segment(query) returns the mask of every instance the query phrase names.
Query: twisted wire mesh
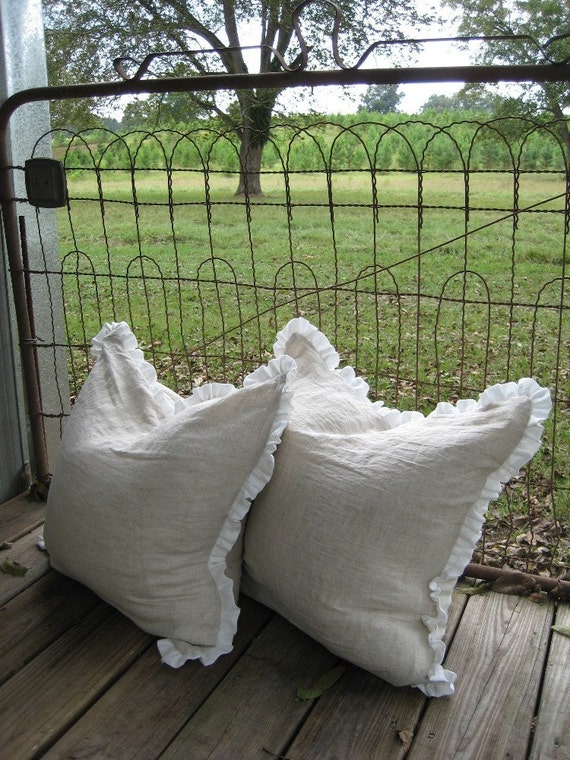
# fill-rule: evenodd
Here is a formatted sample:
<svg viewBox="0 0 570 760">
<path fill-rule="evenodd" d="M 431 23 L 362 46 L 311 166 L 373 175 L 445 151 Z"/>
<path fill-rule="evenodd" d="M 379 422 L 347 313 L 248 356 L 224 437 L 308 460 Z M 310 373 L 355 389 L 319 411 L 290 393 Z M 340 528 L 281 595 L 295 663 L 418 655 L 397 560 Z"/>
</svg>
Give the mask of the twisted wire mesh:
<svg viewBox="0 0 570 760">
<path fill-rule="evenodd" d="M 56 155 L 64 162 L 70 196 L 58 219 L 62 267 L 55 272 L 30 271 L 30 277 L 58 277 L 62 290 L 71 393 L 75 397 L 90 367 L 89 342 L 104 321 L 127 320 L 162 381 L 184 394 L 206 380 L 236 382 L 271 355 L 275 333 L 294 315 L 306 316 L 328 335 L 345 361 L 368 379 L 372 395 L 389 405 L 430 411 L 438 401 L 475 396 L 489 384 L 531 376 L 551 388 L 555 403 L 541 452 L 519 478 L 511 481 L 492 513 L 474 559 L 556 575 L 570 563 L 570 509 L 568 464 L 570 392 L 570 356 L 568 262 L 568 156 L 556 123 L 540 124 L 524 118 L 437 124 L 421 121 L 283 124 L 273 127 L 265 149 L 262 173 L 263 196 L 235 195 L 239 173 L 239 141 L 236 131 L 201 127 L 186 132 L 166 130 L 119 135 L 107 130 L 50 133 Z M 55 338 L 38 343 L 38 351 L 53 349 L 57 342 Z M 66 415 L 62 409 L 45 409 L 46 416 Z M 42 211 L 36 214 L 41 235 Z"/>
</svg>

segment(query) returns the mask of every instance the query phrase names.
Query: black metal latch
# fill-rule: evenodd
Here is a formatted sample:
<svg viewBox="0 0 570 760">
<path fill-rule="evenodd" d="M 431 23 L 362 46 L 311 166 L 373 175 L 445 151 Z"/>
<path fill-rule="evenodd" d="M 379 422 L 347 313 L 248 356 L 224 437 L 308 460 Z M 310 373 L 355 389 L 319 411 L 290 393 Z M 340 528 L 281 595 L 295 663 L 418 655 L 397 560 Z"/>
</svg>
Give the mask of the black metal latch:
<svg viewBox="0 0 570 760">
<path fill-rule="evenodd" d="M 33 158 L 25 161 L 25 182 L 28 200 L 32 206 L 47 208 L 55 208 L 65 206 L 67 201 L 67 188 L 64 168 L 62 163 L 56 159 L 46 158 Z"/>
</svg>

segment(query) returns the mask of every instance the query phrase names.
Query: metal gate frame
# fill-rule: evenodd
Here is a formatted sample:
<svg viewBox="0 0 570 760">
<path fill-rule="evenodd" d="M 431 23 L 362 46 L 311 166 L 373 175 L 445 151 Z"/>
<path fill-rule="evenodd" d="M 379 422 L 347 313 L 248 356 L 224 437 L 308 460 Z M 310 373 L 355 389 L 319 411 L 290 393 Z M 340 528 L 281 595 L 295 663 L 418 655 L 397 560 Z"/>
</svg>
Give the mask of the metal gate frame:
<svg viewBox="0 0 570 760">
<path fill-rule="evenodd" d="M 258 74 L 212 74 L 202 77 L 142 79 L 151 62 L 161 54 L 149 54 L 132 78 L 125 78 L 124 59 L 117 59 L 114 66 L 124 77 L 121 81 L 31 88 L 13 94 L 0 107 L 0 199 L 17 323 L 35 466 L 38 480 L 43 481 L 49 474 L 44 434 L 34 335 L 22 248 L 14 186 L 14 168 L 9 164 L 8 137 L 10 118 L 18 108 L 26 104 L 44 101 L 176 92 L 198 92 L 207 90 L 268 88 L 277 89 L 338 85 L 372 85 L 450 82 L 480 83 L 555 82 L 570 82 L 570 62 L 523 65 L 480 66 L 364 69 L 359 67 L 368 51 L 355 67 L 316 71 L 307 69 L 307 48 L 297 24 L 298 39 L 306 55 L 298 69 Z M 297 9 L 296 14 L 311 0 L 306 0 Z M 435 40 L 414 40 L 410 43 L 429 42 Z"/>
<path fill-rule="evenodd" d="M 554 62 L 548 60 L 543 64 L 485 66 L 401 68 L 362 68 L 362 64 L 375 47 L 392 43 L 373 43 L 354 67 L 345 67 L 339 57 L 336 43 L 337 23 L 333 35 L 333 53 L 339 68 L 335 70 L 308 70 L 308 50 L 298 24 L 298 14 L 311 0 L 303 0 L 294 13 L 294 24 L 302 55 L 301 64 L 290 70 L 282 60 L 283 71 L 259 74 L 213 74 L 184 78 L 143 78 L 151 62 L 162 54 L 148 54 L 131 79 L 127 76 L 124 65 L 127 59 L 116 59 L 115 68 L 121 77 L 121 81 L 38 87 L 14 93 L 0 107 L 0 195 L 6 248 L 12 286 L 35 471 L 39 483 L 49 480 L 49 466 L 46 447 L 36 346 L 28 279 L 28 267 L 25 260 L 25 235 L 19 224 L 14 175 L 15 167 L 10 165 L 8 140 L 11 116 L 22 106 L 42 101 L 90 98 L 108 98 L 127 95 L 224 90 L 269 88 L 282 90 L 291 88 L 339 85 L 393 85 L 450 82 L 467 83 L 570 82 L 570 61 Z M 477 577 L 490 577 L 503 571 L 494 568 L 477 567 Z M 397 44 L 413 44 L 437 41 L 432 39 L 420 39 Z M 446 41 L 466 41 L 466 38 L 446 38 Z M 545 579 L 545 583 L 556 583 L 553 579 Z M 549 48 L 550 40 L 543 49 Z"/>
</svg>

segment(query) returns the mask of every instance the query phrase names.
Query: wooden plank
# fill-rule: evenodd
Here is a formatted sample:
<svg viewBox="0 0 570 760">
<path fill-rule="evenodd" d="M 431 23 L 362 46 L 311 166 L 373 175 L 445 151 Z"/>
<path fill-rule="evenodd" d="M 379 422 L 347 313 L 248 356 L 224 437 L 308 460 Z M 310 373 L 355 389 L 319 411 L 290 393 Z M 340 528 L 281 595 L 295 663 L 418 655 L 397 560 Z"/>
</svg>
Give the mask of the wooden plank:
<svg viewBox="0 0 570 760">
<path fill-rule="evenodd" d="M 455 696 L 430 701 L 423 717 L 409 755 L 409 760 L 423 760 L 427 757 L 456 758 L 526 758 L 542 670 L 545 658 L 553 609 L 552 603 L 540 605 L 521 597 L 488 593 L 470 598 L 458 630 L 450 647 L 447 666 L 459 673 Z"/>
<path fill-rule="evenodd" d="M 56 744 L 44 756 L 45 760 L 58 758 L 85 757 L 108 758 L 114 760 L 154 760 L 171 741 L 231 668 L 254 638 L 273 616 L 271 611 L 247 598 L 243 598 L 240 604 L 242 610 L 232 653 L 220 658 L 213 666 L 205 667 L 196 661 L 188 663 L 180 669 L 175 670 L 161 664 L 158 652 L 153 645 Z"/>
<path fill-rule="evenodd" d="M 49 558 L 46 552 L 40 550 L 37 546 L 37 532 L 33 531 L 15 542 L 10 550 L 0 551 L 0 566 L 8 558 L 18 562 L 28 569 L 24 576 L 13 576 L 0 572 L 0 604 L 4 604 L 48 572 L 49 568 Z"/>
<path fill-rule="evenodd" d="M 123 616 L 104 604 L 100 604 L 77 625 L 56 641 L 0 687 L 0 732 L 3 756 L 20 760 L 39 756 L 99 697 L 152 642 L 153 638 L 141 631 Z"/>
<path fill-rule="evenodd" d="M 1 609 L 2 634 L 2 656 L 0 660 L 0 684 L 4 681 L 76 623 L 88 612 L 100 603 L 98 597 L 82 585 L 52 570 L 34 584 L 18 595 Z"/>
<path fill-rule="evenodd" d="M 321 675 L 337 663 L 337 659 L 322 647 L 280 617 L 276 616 L 223 682 L 186 725 L 161 758 L 188 760 L 243 758 L 264 760 L 281 755 L 311 707 L 310 703 L 296 699 L 296 691 L 299 686 L 310 686 Z"/>
<path fill-rule="evenodd" d="M 530 760 L 568 760 L 570 756 L 570 639 L 558 633 L 553 633 L 548 658 Z M 570 628 L 570 604 L 560 602 L 555 618 L 555 624 Z"/>
<path fill-rule="evenodd" d="M 352 760 L 395 760 L 406 757 L 404 740 L 407 732 L 413 732 L 425 702 L 425 697 L 419 690 L 410 688 L 396 688 L 376 677 L 355 667 L 351 667 L 333 689 L 323 695 L 290 748 L 286 752 L 287 760 L 323 760 L 327 758 L 346 758 Z"/>
<path fill-rule="evenodd" d="M 426 702 L 425 696 L 417 689 L 394 687 L 374 676 L 352 666 L 336 685 L 323 694 L 293 743 L 287 751 L 287 757 L 292 759 L 319 760 L 329 757 L 357 760 L 399 760 L 407 755 L 407 739 L 413 734 Z M 449 620 L 445 637 L 446 641 L 453 637 L 467 601 L 465 594 L 455 592 L 449 614 Z"/>
<path fill-rule="evenodd" d="M 28 498 L 27 494 L 23 494 L 1 505 L 0 506 L 0 547 L 6 542 L 10 543 L 15 541 L 31 531 L 36 529 L 45 521 L 45 502 L 34 501 Z"/>
</svg>

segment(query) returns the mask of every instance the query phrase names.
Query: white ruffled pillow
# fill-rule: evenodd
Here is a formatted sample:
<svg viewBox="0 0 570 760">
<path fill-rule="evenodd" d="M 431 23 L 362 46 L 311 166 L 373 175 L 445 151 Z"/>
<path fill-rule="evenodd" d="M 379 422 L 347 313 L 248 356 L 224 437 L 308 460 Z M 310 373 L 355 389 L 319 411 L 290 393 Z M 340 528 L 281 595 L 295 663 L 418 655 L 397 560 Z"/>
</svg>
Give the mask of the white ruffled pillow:
<svg viewBox="0 0 570 760">
<path fill-rule="evenodd" d="M 176 668 L 189 658 L 209 664 L 231 649 L 239 612 L 233 595 L 239 587 L 240 547 L 235 547 L 243 520 L 253 499 L 270 478 L 273 468 L 273 454 L 287 420 L 290 403 L 286 386 L 296 364 L 285 355 L 248 375 L 241 389 L 222 384 L 204 385 L 185 400 L 157 381 L 155 370 L 145 360 L 127 323 L 106 324 L 91 344 L 96 361 L 66 425 L 50 489 L 44 535 L 52 566 L 88 586 L 148 632 L 165 638 L 158 643 L 164 662 Z M 228 552 L 234 561 L 228 568 Z"/>
<path fill-rule="evenodd" d="M 390 409 L 366 399 L 367 388 L 351 369 L 337 370 L 338 356 L 324 335 L 304 319 L 295 319 L 276 337 L 275 356 L 291 355 L 299 368 L 292 382 L 293 410 L 276 457 L 276 468 L 269 484 L 256 499 L 246 525 L 242 590 L 274 609 L 337 654 L 396 685 L 415 685 L 430 697 L 453 694 L 455 674 L 442 667 L 445 650 L 443 639 L 453 587 L 472 555 L 489 501 L 498 496 L 502 484 L 533 456 L 540 444 L 542 425 L 551 408 L 550 393 L 530 378 L 489 388 L 476 400 L 440 404 L 429 416 Z"/>
</svg>

